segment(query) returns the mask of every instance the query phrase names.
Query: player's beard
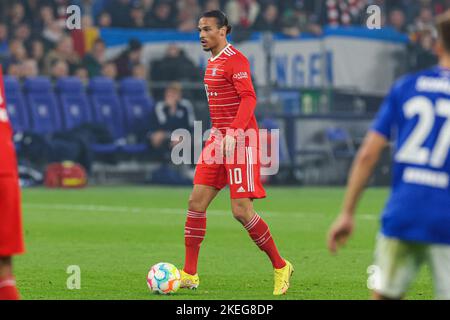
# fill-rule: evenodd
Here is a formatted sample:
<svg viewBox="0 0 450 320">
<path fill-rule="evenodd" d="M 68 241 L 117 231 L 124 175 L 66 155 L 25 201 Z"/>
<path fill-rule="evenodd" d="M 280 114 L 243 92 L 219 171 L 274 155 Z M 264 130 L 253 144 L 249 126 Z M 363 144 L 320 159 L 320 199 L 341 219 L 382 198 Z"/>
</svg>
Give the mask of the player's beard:
<svg viewBox="0 0 450 320">
<path fill-rule="evenodd" d="M 208 52 L 209 52 L 213 49 L 209 48 L 203 48 L 203 51 Z"/>
</svg>

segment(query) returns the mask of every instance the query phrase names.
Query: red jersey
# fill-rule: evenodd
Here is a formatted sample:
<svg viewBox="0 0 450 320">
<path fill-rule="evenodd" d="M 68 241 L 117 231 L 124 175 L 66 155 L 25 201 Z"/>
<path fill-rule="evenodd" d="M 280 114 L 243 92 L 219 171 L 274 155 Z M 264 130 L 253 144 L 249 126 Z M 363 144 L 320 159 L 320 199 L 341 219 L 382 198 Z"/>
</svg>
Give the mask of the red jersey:
<svg viewBox="0 0 450 320">
<path fill-rule="evenodd" d="M 0 176 L 16 172 L 17 165 L 16 162 L 15 149 L 12 140 L 12 129 L 9 121 L 8 116 L 6 109 L 6 102 L 3 79 L 2 69 L 0 65 Z"/>
<path fill-rule="evenodd" d="M 213 186 L 220 190 L 228 184 L 230 189 L 230 195 L 232 199 L 245 198 L 264 198 L 266 194 L 260 180 L 260 167 L 258 143 L 258 128 L 254 112 L 256 105 L 256 95 L 252 83 L 249 63 L 246 57 L 229 44 L 217 55 L 209 59 L 204 80 L 212 124 L 212 130 L 210 138 L 205 145 L 195 171 L 194 184 Z M 210 149 L 211 143 L 216 143 L 219 129 L 222 137 L 227 133 L 227 129 L 238 129 L 237 134 L 241 130 L 248 131 L 248 139 L 240 140 L 246 144 L 239 146 L 239 139 L 233 161 L 229 161 L 221 155 L 216 155 L 217 145 Z M 216 160 L 225 160 L 224 162 L 213 162 Z M 257 136 L 255 141 L 250 138 Z M 250 130 L 254 130 L 254 135 Z"/>
<path fill-rule="evenodd" d="M 246 57 L 229 43 L 218 55 L 209 59 L 205 74 L 204 82 L 209 105 L 210 115 L 213 128 L 219 129 L 223 136 L 228 128 L 245 130 L 250 129 L 258 130 L 258 128 L 254 112 L 256 105 L 256 95 L 253 87 L 251 78 L 250 65 Z"/>
</svg>

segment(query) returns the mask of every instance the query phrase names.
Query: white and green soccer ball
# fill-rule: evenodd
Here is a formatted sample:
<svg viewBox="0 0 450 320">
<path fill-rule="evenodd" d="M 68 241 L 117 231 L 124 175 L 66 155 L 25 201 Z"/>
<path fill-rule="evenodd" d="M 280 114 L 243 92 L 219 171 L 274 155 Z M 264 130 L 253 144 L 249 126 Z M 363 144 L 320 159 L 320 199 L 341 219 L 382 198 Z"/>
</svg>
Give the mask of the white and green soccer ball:
<svg viewBox="0 0 450 320">
<path fill-rule="evenodd" d="M 167 294 L 174 293 L 179 289 L 181 280 L 181 276 L 179 271 L 173 264 L 162 262 L 151 267 L 148 273 L 147 278 L 147 284 L 149 288 L 152 292 L 163 294 Z"/>
</svg>

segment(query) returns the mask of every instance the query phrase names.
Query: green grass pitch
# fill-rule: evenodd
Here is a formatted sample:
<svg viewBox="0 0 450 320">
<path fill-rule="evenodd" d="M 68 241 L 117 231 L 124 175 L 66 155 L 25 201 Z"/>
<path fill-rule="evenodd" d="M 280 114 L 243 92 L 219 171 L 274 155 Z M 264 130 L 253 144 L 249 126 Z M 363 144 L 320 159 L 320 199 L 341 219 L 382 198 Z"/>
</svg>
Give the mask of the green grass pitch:
<svg viewBox="0 0 450 320">
<path fill-rule="evenodd" d="M 15 258 L 15 272 L 23 299 L 252 299 L 257 300 L 272 299 L 273 272 L 267 256 L 255 246 L 242 226 L 232 218 L 228 190 L 222 190 L 208 211 L 207 234 L 200 253 L 199 270 L 201 285 L 197 291 L 179 290 L 175 295 L 165 296 L 151 294 L 147 288 L 146 275 L 151 265 L 163 261 L 173 263 L 181 269 L 184 257 L 184 225 L 187 199 L 191 188 L 157 187 L 92 187 L 82 190 L 67 190 L 27 189 L 23 191 L 23 213 L 27 253 Z M 368 276 L 367 267 L 371 264 L 376 234 L 379 226 L 378 217 L 388 193 L 388 189 L 369 189 L 359 207 L 355 233 L 346 247 L 335 256 L 329 255 L 325 243 L 325 235 L 340 206 L 344 188 L 271 188 L 267 190 L 268 198 L 254 202 L 256 210 L 268 223 L 281 254 L 294 264 L 295 271 L 288 294 L 277 299 L 367 299 L 369 294 L 366 284 Z M 432 299 L 433 293 L 427 270 L 423 269 L 407 298 L 412 299 Z M 69 275 L 66 270 L 71 264 L 81 267 L 81 290 L 68 290 L 66 283 Z"/>
</svg>

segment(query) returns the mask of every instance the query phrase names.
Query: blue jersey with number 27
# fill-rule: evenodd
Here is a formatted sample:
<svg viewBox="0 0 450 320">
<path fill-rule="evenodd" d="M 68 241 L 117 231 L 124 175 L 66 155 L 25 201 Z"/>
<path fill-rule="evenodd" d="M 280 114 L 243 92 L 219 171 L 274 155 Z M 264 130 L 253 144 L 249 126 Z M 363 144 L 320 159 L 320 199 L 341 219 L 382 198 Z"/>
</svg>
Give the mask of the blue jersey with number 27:
<svg viewBox="0 0 450 320">
<path fill-rule="evenodd" d="M 371 128 L 388 139 L 392 138 L 395 142 L 393 165 L 392 190 L 382 216 L 382 233 L 386 236 L 409 241 L 432 243 L 450 244 L 450 127 L 450 69 L 436 67 L 414 74 L 408 75 L 397 81 L 386 98 Z"/>
</svg>

